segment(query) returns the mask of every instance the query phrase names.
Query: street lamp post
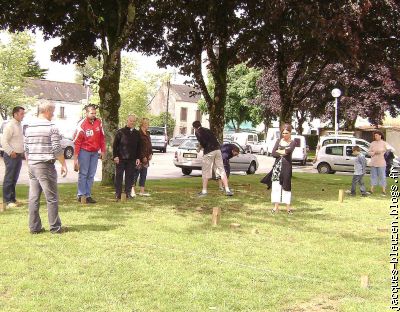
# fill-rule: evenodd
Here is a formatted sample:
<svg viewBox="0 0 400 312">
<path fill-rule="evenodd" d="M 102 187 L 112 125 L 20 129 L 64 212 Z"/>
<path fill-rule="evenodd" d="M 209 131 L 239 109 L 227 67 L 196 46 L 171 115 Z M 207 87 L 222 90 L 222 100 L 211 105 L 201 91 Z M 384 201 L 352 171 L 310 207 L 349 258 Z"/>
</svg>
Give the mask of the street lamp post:
<svg viewBox="0 0 400 312">
<path fill-rule="evenodd" d="M 169 105 L 169 101 L 170 85 L 170 77 L 167 82 L 167 92 L 166 109 L 165 126 L 166 135 L 168 132 L 168 121 Z"/>
<path fill-rule="evenodd" d="M 338 100 L 341 95 L 341 90 L 337 88 L 334 88 L 331 93 L 334 98 L 335 98 L 335 123 L 334 127 L 335 131 L 335 136 L 339 135 L 338 134 L 338 128 L 339 130 L 338 121 Z"/>
</svg>

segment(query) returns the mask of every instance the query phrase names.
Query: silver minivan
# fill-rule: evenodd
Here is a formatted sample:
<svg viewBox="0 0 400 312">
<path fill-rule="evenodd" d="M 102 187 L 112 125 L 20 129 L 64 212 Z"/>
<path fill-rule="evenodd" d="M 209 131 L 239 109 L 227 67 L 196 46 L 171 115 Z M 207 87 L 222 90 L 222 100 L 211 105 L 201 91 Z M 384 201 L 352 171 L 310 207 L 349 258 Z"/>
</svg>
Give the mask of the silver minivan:
<svg viewBox="0 0 400 312">
<path fill-rule="evenodd" d="M 354 171 L 354 164 L 356 156 L 353 155 L 352 148 L 356 145 L 352 144 L 332 144 L 321 147 L 319 151 L 317 161 L 313 164 L 313 168 L 317 169 L 319 173 L 323 174 L 334 173 L 337 171 L 352 172 Z M 368 154 L 368 149 L 363 146 L 358 145 L 361 149 L 361 153 L 363 153 L 367 160 L 367 172 L 371 171 L 370 170 L 369 164 L 370 162 L 370 157 Z"/>
<path fill-rule="evenodd" d="M 166 133 L 166 129 L 163 127 L 149 126 L 148 130 L 150 133 L 151 141 L 153 150 L 158 150 L 164 153 L 166 153 L 168 141 L 168 137 Z"/>
</svg>

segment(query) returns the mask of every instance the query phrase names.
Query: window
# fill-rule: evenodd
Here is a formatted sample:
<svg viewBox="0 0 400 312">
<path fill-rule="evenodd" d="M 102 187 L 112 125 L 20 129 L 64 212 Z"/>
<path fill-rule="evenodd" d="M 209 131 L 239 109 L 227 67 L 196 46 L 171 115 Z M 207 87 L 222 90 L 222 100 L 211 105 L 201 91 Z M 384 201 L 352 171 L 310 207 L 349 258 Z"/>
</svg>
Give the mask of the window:
<svg viewBox="0 0 400 312">
<path fill-rule="evenodd" d="M 187 121 L 187 108 L 182 107 L 181 109 L 180 116 L 180 120 L 183 121 Z"/>
<path fill-rule="evenodd" d="M 202 115 L 200 110 L 196 110 L 196 119 L 195 120 L 201 121 Z"/>
<path fill-rule="evenodd" d="M 337 142 L 339 144 L 350 144 L 353 142 L 349 139 L 338 139 Z"/>
<path fill-rule="evenodd" d="M 295 143 L 295 147 L 301 147 L 301 142 L 299 138 L 294 138 Z"/>
<path fill-rule="evenodd" d="M 363 141 L 357 140 L 356 139 L 356 144 L 360 146 L 365 147 L 368 149 L 369 149 L 369 143 Z"/>
<path fill-rule="evenodd" d="M 343 146 L 329 146 L 327 147 L 326 148 L 326 154 L 328 155 L 332 155 L 343 156 Z"/>
<path fill-rule="evenodd" d="M 330 139 L 326 139 L 323 143 L 322 146 L 325 146 L 330 144 L 334 144 L 336 143 L 336 139 L 332 139 L 334 138 Z"/>
<path fill-rule="evenodd" d="M 352 148 L 354 147 L 352 146 L 346 146 L 346 156 L 350 156 L 354 157 Z"/>
<path fill-rule="evenodd" d="M 254 140 L 254 139 L 253 135 L 248 135 L 248 140 L 249 142 L 253 142 Z"/>
<path fill-rule="evenodd" d="M 61 119 L 65 119 L 65 107 L 60 106 L 60 111 L 59 118 Z"/>
</svg>

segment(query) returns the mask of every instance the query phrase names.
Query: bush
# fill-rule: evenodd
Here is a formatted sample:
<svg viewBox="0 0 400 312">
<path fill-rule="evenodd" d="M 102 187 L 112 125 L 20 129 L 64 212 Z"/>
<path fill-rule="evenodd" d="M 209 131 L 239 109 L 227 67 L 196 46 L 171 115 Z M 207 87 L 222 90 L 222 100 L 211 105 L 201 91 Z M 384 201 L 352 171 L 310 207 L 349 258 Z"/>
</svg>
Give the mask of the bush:
<svg viewBox="0 0 400 312">
<path fill-rule="evenodd" d="M 317 145 L 318 143 L 318 139 L 319 139 L 318 135 L 315 135 L 311 134 L 309 135 L 304 135 L 306 140 L 306 145 L 308 145 L 310 150 L 316 150 Z"/>
</svg>

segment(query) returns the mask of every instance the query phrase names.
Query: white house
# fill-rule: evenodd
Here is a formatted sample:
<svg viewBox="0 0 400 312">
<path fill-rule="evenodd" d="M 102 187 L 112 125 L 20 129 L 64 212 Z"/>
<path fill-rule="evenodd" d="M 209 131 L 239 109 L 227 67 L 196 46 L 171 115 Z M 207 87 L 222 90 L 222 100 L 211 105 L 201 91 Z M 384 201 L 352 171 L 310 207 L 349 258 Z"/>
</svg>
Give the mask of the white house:
<svg viewBox="0 0 400 312">
<path fill-rule="evenodd" d="M 159 89 L 149 104 L 150 114 L 157 115 L 168 111 L 175 120 L 176 124 L 174 130 L 173 135 L 184 134 L 186 135 L 194 133 L 192 125 L 193 121 L 200 120 L 203 126 L 209 127 L 208 116 L 201 113 L 197 104 L 200 98 L 200 94 L 193 94 L 195 89 L 187 85 L 169 84 L 163 84 Z"/>
<path fill-rule="evenodd" d="M 39 100 L 44 99 L 49 100 L 55 103 L 55 111 L 53 120 L 59 128 L 61 133 L 68 137 L 72 137 L 76 127 L 77 122 L 83 117 L 83 112 L 82 110 L 87 101 L 87 89 L 82 84 L 74 83 L 51 81 L 40 79 L 32 79 L 24 92 L 30 97 L 34 97 Z M 26 112 L 25 123 L 29 123 L 29 119 L 37 116 L 37 105 L 33 105 L 28 107 Z"/>
</svg>

